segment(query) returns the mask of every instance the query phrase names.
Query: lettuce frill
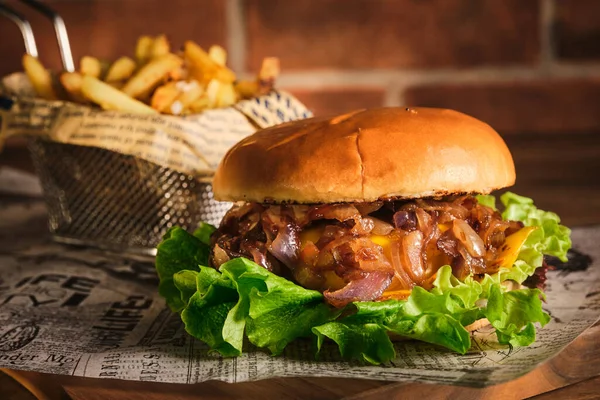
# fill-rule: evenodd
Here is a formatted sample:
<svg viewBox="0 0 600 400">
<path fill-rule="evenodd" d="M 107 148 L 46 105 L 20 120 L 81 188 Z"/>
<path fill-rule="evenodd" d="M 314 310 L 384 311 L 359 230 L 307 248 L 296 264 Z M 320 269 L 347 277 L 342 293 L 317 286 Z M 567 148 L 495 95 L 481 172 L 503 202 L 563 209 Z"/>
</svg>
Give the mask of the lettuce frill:
<svg viewBox="0 0 600 400">
<path fill-rule="evenodd" d="M 335 342 L 344 358 L 379 364 L 395 359 L 395 352 L 390 333 L 442 346 L 463 354 L 471 347 L 471 337 L 465 327 L 482 318 L 487 318 L 495 329 L 499 343 L 525 347 L 535 341 L 535 324 L 545 325 L 551 318 L 542 309 L 543 293 L 538 289 L 506 290 L 502 282 L 512 280 L 521 283 L 542 264 L 544 254 L 566 260 L 566 253 L 571 245 L 570 230 L 562 225 L 557 214 L 536 209 L 532 200 L 512 193 L 506 193 L 500 198 L 504 206 L 503 218 L 522 221 L 525 225 L 538 227 L 526 240 L 513 267 L 503 269 L 478 281 L 469 276 L 462 282 L 453 276 L 451 266 L 442 266 L 437 274 L 433 289 L 429 291 L 416 286 L 407 299 L 376 302 L 355 302 L 340 310 L 326 305 L 320 292 L 306 289 L 265 269 L 246 258 L 233 259 L 222 265 L 219 271 L 207 266 L 210 249 L 208 242 L 214 228 L 203 223 L 192 235 L 179 227 L 171 228 L 158 248 L 156 267 L 160 280 L 159 291 L 173 311 L 179 313 L 189 334 L 205 343 L 213 350 L 226 357 L 237 356 L 242 353 L 245 340 L 276 355 L 281 354 L 288 344 L 298 338 L 316 338 L 318 352 L 326 339 Z M 478 201 L 495 208 L 494 196 L 479 196 Z"/>
</svg>

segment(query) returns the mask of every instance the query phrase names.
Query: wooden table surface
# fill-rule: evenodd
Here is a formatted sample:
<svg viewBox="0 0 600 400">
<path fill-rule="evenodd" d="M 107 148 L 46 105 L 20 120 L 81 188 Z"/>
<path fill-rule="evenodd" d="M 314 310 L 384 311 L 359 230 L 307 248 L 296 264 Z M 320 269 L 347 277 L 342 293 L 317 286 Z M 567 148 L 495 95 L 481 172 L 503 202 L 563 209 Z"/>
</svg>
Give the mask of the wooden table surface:
<svg viewBox="0 0 600 400">
<path fill-rule="evenodd" d="M 394 383 L 356 379 L 302 378 L 271 379 L 257 382 L 230 384 L 219 382 L 208 382 L 192 385 L 162 384 L 81 378 L 18 372 L 18 377 L 25 379 L 36 387 L 49 399 L 231 399 L 235 398 L 254 399 L 337 399 L 341 398 L 356 399 L 521 399 L 525 398 L 548 399 L 600 399 L 600 322 L 581 335 L 557 356 L 519 379 L 503 384 L 483 389 L 413 383 Z M 594 135 L 567 141 L 560 138 L 516 137 L 507 140 L 515 158 L 518 174 L 516 192 L 531 196 L 542 206 L 557 211 L 567 225 L 600 224 L 600 181 L 599 177 L 600 159 L 598 155 L 599 137 Z M 5 373 L 0 372 L 0 399 L 35 399 L 32 395 Z M 25 148 L 17 146 L 0 155 L 0 166 L 6 164 L 32 170 Z M 560 160 L 555 154 L 561 154 Z"/>
</svg>

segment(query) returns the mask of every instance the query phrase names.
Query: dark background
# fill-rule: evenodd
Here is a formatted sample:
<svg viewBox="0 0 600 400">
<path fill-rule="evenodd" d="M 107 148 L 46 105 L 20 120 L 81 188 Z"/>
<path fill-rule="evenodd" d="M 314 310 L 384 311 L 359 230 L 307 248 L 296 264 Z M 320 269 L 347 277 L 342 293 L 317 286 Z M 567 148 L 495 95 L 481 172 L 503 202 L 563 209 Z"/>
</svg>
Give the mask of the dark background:
<svg viewBox="0 0 600 400">
<path fill-rule="evenodd" d="M 516 192 L 534 197 L 539 206 L 557 211 L 567 224 L 600 224 L 600 0 L 311 0 L 278 1 L 260 0 L 90 0 L 54 0 L 47 2 L 61 13 L 67 24 L 76 61 L 85 54 L 111 59 L 132 53 L 138 35 L 166 33 L 176 47 L 190 37 L 205 47 L 217 42 L 230 51 L 230 66 L 244 77 L 256 70 L 263 56 L 280 56 L 283 73 L 278 86 L 290 90 L 318 114 L 332 114 L 356 108 L 390 105 L 416 105 L 454 108 L 482 119 L 498 129 L 511 149 L 517 166 Z M 0 75 L 20 70 L 20 59 L 24 50 L 18 29 L 8 20 L 0 18 Z M 50 22 L 29 11 L 16 1 L 8 0 L 8 4 L 26 13 L 34 26 L 41 58 L 49 67 L 60 69 L 58 50 Z M 28 165 L 22 140 L 12 142 L 0 157 L 0 163 Z"/>
</svg>

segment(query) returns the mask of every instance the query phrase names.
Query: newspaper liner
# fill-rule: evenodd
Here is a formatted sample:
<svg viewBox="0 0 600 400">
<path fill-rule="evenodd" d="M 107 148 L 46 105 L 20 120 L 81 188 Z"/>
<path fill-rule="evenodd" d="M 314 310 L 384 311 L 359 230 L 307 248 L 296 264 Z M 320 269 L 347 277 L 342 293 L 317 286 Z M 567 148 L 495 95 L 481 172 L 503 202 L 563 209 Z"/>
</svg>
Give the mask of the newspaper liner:
<svg viewBox="0 0 600 400">
<path fill-rule="evenodd" d="M 233 107 L 208 110 L 200 114 L 185 116 L 175 116 L 159 114 L 143 115 L 114 111 L 106 111 L 79 104 L 62 101 L 49 101 L 33 98 L 30 83 L 24 74 L 16 73 L 3 78 L 0 93 L 11 97 L 12 103 L 9 110 L 3 110 L 0 103 L 0 150 L 7 137 L 19 135 L 42 136 L 56 142 L 107 149 L 127 155 L 131 155 L 177 171 L 194 176 L 211 175 L 228 149 L 243 138 L 255 132 L 257 128 L 264 128 L 281 123 L 313 116 L 307 108 L 291 95 L 282 91 L 274 91 L 254 99 L 240 101 Z"/>
<path fill-rule="evenodd" d="M 600 257 L 600 226 L 573 230 L 575 248 L 591 256 L 596 262 L 585 271 L 567 273 L 558 271 L 549 272 L 546 309 L 554 318 L 545 328 L 538 330 L 538 340 L 528 347 L 510 349 L 497 344 L 494 334 L 483 331 L 476 334 L 473 348 L 464 356 L 424 343 L 410 341 L 395 343 L 398 358 L 380 367 L 342 361 L 334 345 L 326 346 L 316 362 L 313 344 L 308 339 L 291 343 L 281 357 L 272 357 L 264 352 L 252 349 L 238 358 L 224 359 L 216 355 L 208 355 L 208 347 L 185 334 L 179 315 L 171 313 L 157 293 L 157 281 L 152 260 L 58 245 L 45 236 L 45 210 L 41 201 L 32 199 L 29 203 L 19 202 L 0 204 L 0 367 L 87 377 L 179 383 L 195 383 L 208 380 L 239 382 L 279 377 L 302 376 L 346 377 L 396 381 L 413 381 L 474 386 L 489 386 L 519 377 L 555 355 L 599 318 L 600 312 L 600 266 L 597 261 Z"/>
</svg>

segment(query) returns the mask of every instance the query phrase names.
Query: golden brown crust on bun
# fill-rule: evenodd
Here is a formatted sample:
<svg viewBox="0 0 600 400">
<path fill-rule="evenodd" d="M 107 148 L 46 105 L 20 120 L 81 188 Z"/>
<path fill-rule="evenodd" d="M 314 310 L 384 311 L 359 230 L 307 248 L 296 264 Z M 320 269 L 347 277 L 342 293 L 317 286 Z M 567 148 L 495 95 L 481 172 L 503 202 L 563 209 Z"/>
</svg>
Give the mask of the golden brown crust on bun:
<svg viewBox="0 0 600 400">
<path fill-rule="evenodd" d="M 312 203 L 357 202 L 397 198 L 416 198 L 463 193 L 485 193 L 514 184 L 515 172 L 511 154 L 501 137 L 488 125 L 474 118 L 452 110 L 425 108 L 380 108 L 368 110 L 360 110 L 332 118 L 315 118 L 288 123 L 260 131 L 236 144 L 226 155 L 217 170 L 214 178 L 213 187 L 216 200 L 232 201 Z"/>
</svg>

